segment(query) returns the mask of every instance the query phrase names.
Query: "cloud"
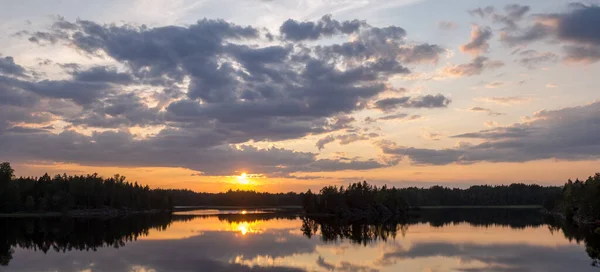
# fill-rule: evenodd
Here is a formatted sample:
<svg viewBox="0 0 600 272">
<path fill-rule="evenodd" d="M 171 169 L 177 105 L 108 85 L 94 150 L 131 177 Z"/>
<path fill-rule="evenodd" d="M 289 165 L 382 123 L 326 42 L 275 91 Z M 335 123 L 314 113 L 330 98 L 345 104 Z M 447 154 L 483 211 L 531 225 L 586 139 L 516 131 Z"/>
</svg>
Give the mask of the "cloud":
<svg viewBox="0 0 600 272">
<path fill-rule="evenodd" d="M 457 65 L 444 67 L 442 71 L 441 70 L 441 75 L 449 77 L 453 77 L 470 76 L 478 75 L 489 69 L 496 69 L 505 65 L 502 61 L 495 61 L 491 60 L 486 57 L 482 56 L 478 56 L 468 63 L 464 64 Z"/>
<path fill-rule="evenodd" d="M 482 141 L 478 144 L 442 149 L 429 149 L 398 146 L 389 142 L 380 142 L 379 145 L 385 154 L 409 157 L 413 163 L 427 165 L 444 165 L 453 163 L 462 164 L 470 164 L 480 162 L 524 162 L 536 160 L 549 159 L 567 160 L 571 161 L 600 159 L 600 140 L 597 136 L 600 131 L 600 102 L 594 102 L 583 106 L 564 108 L 556 110 L 545 110 L 537 112 L 523 122 L 507 126 L 452 136 L 453 138 L 470 139 L 476 139 Z M 576 131 L 581 133 L 572 133 Z"/>
<path fill-rule="evenodd" d="M 401 57 L 402 61 L 409 63 L 437 63 L 438 60 L 441 53 L 446 52 L 443 48 L 437 45 L 430 44 L 424 43 L 426 44 L 421 44 L 415 45 L 411 47 L 405 47 L 401 48 L 399 52 Z"/>
<path fill-rule="evenodd" d="M 478 112 L 482 112 L 486 113 L 490 116 L 494 116 L 505 115 L 502 113 L 496 112 L 490 109 L 485 108 L 481 107 L 473 107 L 469 109 L 469 111 Z"/>
<path fill-rule="evenodd" d="M 318 140 L 315 145 L 320 150 L 322 150 L 325 146 L 325 145 L 330 143 L 335 142 L 336 138 L 336 137 L 332 135 L 329 135 L 325 137 Z"/>
<path fill-rule="evenodd" d="M 534 50 L 527 50 L 519 52 L 520 59 L 516 61 L 529 69 L 533 69 L 545 64 L 553 63 L 558 61 L 559 57 L 555 54 L 551 52 L 541 52 Z"/>
<path fill-rule="evenodd" d="M 450 21 L 439 21 L 437 25 L 438 27 L 439 28 L 443 30 L 453 30 L 458 28 L 458 27 L 457 23 Z"/>
<path fill-rule="evenodd" d="M 378 120 L 382 120 L 386 121 L 391 120 L 399 120 L 410 121 L 417 120 L 422 118 L 422 116 L 418 115 L 411 115 L 404 113 L 396 113 L 398 114 L 394 114 L 388 115 L 378 118 Z"/>
<path fill-rule="evenodd" d="M 451 99 L 446 97 L 440 93 L 436 95 L 428 95 L 415 97 L 411 97 L 405 96 L 406 97 L 388 98 L 382 99 L 375 102 L 375 108 L 379 109 L 383 111 L 389 111 L 399 108 L 397 107 L 412 108 L 445 108 L 451 103 Z"/>
<path fill-rule="evenodd" d="M 115 67 L 100 66 L 96 66 L 86 70 L 82 71 L 76 70 L 72 72 L 74 80 L 84 82 L 105 82 L 126 85 L 133 83 L 134 79 L 132 75 L 128 73 L 118 72 Z"/>
<path fill-rule="evenodd" d="M 424 133 L 423 131 L 422 137 L 423 139 L 435 141 L 439 141 L 443 135 L 442 133 L 436 132 L 431 132 L 425 131 Z"/>
<path fill-rule="evenodd" d="M 346 145 L 354 142 L 372 139 L 373 138 L 379 137 L 379 135 L 375 133 L 370 133 L 366 134 L 360 133 L 347 133 L 349 134 L 335 135 L 329 135 L 325 137 L 318 140 L 315 145 L 320 151 L 328 144 L 333 142 L 338 141 L 340 145 Z"/>
<path fill-rule="evenodd" d="M 524 103 L 531 101 L 532 99 L 531 97 L 515 96 L 508 96 L 506 97 L 488 97 L 482 98 L 479 100 L 486 102 L 497 103 L 495 104 L 510 105 Z"/>
<path fill-rule="evenodd" d="M 600 35 L 595 26 L 600 24 L 600 7 L 595 5 L 575 4 L 568 6 L 571 8 L 567 12 L 561 13 L 552 13 L 536 14 L 532 25 L 512 31 L 508 31 L 501 33 L 501 41 L 510 46 L 524 45 L 534 42 L 544 40 L 548 40 L 564 44 L 564 48 L 565 54 L 564 59 L 569 62 L 592 63 L 600 60 L 599 55 Z"/>
<path fill-rule="evenodd" d="M 563 60 L 568 63 L 582 63 L 587 64 L 596 62 L 600 60 L 600 46 L 593 46 L 585 45 L 581 46 L 574 45 L 570 46 L 564 46 L 564 50 L 566 54 Z"/>
<path fill-rule="evenodd" d="M 546 88 L 556 88 L 559 86 L 555 84 L 550 83 L 546 85 Z"/>
<path fill-rule="evenodd" d="M 509 19 L 517 21 L 522 19 L 526 13 L 530 11 L 530 7 L 528 6 L 524 6 L 517 4 L 508 4 L 510 5 L 506 5 L 504 9 L 507 14 L 507 16 Z"/>
<path fill-rule="evenodd" d="M 261 27 L 239 25 L 216 19 L 203 19 L 185 26 L 169 25 L 155 27 L 122 23 L 101 23 L 85 20 L 68 21 L 60 17 L 42 31 L 23 31 L 18 35 L 28 38 L 35 45 L 73 49 L 84 57 L 103 58 L 102 65 L 39 60 L 44 65 L 53 64 L 61 68 L 60 76 L 47 75 L 23 68 L 11 57 L 1 57 L 0 62 L 0 145 L 3 157 L 16 162 L 39 161 L 76 163 L 93 166 L 152 167 L 182 167 L 209 175 L 230 175 L 241 169 L 266 176 L 290 177 L 299 172 L 319 172 L 384 168 L 396 165 L 398 160 L 384 158 L 317 158 L 318 154 L 275 147 L 258 149 L 253 142 L 273 143 L 312 136 L 318 137 L 320 149 L 333 141 L 345 144 L 375 138 L 379 135 L 353 127 L 353 114 L 374 105 L 389 110 L 396 108 L 446 108 L 452 100 L 442 94 L 408 97 L 402 102 L 379 99 L 385 93 L 404 90 L 390 88 L 395 77 L 412 74 L 410 68 L 437 62 L 446 50 L 439 45 L 409 41 L 405 30 L 398 26 L 377 27 L 358 20 L 338 21 L 327 15 L 314 22 L 284 21 L 280 29 L 280 36 Z M 382 117 L 378 120 L 415 120 L 421 116 L 396 113 Z M 348 39 L 332 39 L 325 43 L 308 41 L 346 35 Z"/>
<path fill-rule="evenodd" d="M 158 107 L 151 108 L 138 96 L 134 93 L 126 93 L 107 97 L 91 105 L 76 116 L 65 118 L 65 120 L 76 126 L 103 128 L 118 128 L 136 126 L 145 127 L 153 125 L 162 125 L 165 121 L 164 115 Z"/>
<path fill-rule="evenodd" d="M 197 129 L 194 134 L 190 131 L 161 131 L 158 135 L 143 139 L 136 139 L 130 132 L 95 132 L 90 136 L 71 131 L 64 131 L 58 134 L 47 133 L 21 134 L 3 133 L 0 137 L 0 147 L 3 151 L 3 155 L 16 161 L 32 158 L 41 161 L 67 162 L 100 166 L 118 165 L 124 167 L 152 166 L 161 167 L 182 167 L 202 172 L 208 175 L 230 175 L 241 169 L 247 169 L 253 173 L 271 176 L 300 172 L 313 172 L 373 169 L 395 165 L 396 162 L 380 162 L 374 159 L 358 160 L 317 159 L 315 153 L 294 151 L 276 147 L 263 149 L 247 145 L 236 146 L 224 145 L 214 146 L 222 143 L 223 139 L 215 132 L 203 129 Z"/>
<path fill-rule="evenodd" d="M 423 63 L 437 63 L 441 53 L 446 52 L 443 48 L 437 45 L 428 43 L 418 44 L 406 44 L 405 39 L 406 34 L 403 29 L 391 26 L 386 28 L 368 27 L 363 30 L 355 37 L 351 41 L 338 44 L 320 46 L 316 46 L 316 53 L 323 58 L 335 60 L 341 64 L 351 64 L 359 62 L 372 63 L 374 58 L 378 58 L 390 64 L 400 61 L 406 63 L 412 63 L 416 64 Z M 405 68 L 403 72 L 407 73 L 410 71 Z"/>
<path fill-rule="evenodd" d="M 507 45 L 512 47 L 516 46 L 523 45 L 543 39 L 551 35 L 552 31 L 551 27 L 546 24 L 548 23 L 541 21 L 528 28 L 523 29 L 516 33 L 508 32 L 500 32 L 500 41 Z"/>
<path fill-rule="evenodd" d="M 325 15 L 317 22 L 299 22 L 290 18 L 280 26 L 279 31 L 284 39 L 293 41 L 316 40 L 322 37 L 330 37 L 336 34 L 351 34 L 356 32 L 367 23 L 358 20 L 346 21 L 341 22 L 332 19 L 331 15 Z"/>
<path fill-rule="evenodd" d="M 14 58 L 9 56 L 3 57 L 0 54 L 0 74 L 11 76 L 25 76 L 26 71 L 22 66 L 18 65 L 14 62 Z"/>
<path fill-rule="evenodd" d="M 38 128 L 34 128 L 18 126 L 15 126 L 11 128 L 6 130 L 6 132 L 11 133 L 42 133 L 47 132 L 50 127 Z"/>
<path fill-rule="evenodd" d="M 471 33 L 471 37 L 469 42 L 461 46 L 460 49 L 463 53 L 467 53 L 476 56 L 480 55 L 487 52 L 489 48 L 489 44 L 488 42 L 492 36 L 492 32 L 490 28 L 482 28 L 477 25 L 473 25 Z"/>
<path fill-rule="evenodd" d="M 490 18 L 495 23 L 505 24 L 504 30 L 513 30 L 518 28 L 517 23 L 530 11 L 530 7 L 517 4 L 510 4 L 503 7 L 504 13 L 500 13 L 492 6 L 488 6 L 484 8 L 479 8 L 468 11 L 473 16 L 478 16 L 482 18 Z"/>
<path fill-rule="evenodd" d="M 495 10 L 496 9 L 492 6 L 487 6 L 484 8 L 478 8 L 471 10 L 467 11 L 473 16 L 478 16 L 482 18 L 486 17 L 487 15 L 492 14 Z"/>
<path fill-rule="evenodd" d="M 346 261 L 342 261 L 337 265 L 330 263 L 326 262 L 324 258 L 320 255 L 317 259 L 316 264 L 320 267 L 328 271 L 337 271 L 360 272 L 378 272 L 379 270 L 371 268 L 367 266 L 365 266 L 354 264 L 351 263 Z"/>
</svg>

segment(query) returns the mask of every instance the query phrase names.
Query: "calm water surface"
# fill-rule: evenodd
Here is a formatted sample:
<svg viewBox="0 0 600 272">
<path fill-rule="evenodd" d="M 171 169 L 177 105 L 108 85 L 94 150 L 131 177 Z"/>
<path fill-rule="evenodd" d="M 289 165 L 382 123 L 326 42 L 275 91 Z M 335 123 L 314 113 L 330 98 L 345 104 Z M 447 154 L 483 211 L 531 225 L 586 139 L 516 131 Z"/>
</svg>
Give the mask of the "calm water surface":
<svg viewBox="0 0 600 272">
<path fill-rule="evenodd" d="M 533 210 L 478 209 L 474 210 L 444 210 L 426 211 L 419 217 L 406 220 L 388 220 L 384 222 L 344 222 L 296 217 L 294 214 L 268 213 L 253 211 L 228 211 L 220 213 L 214 211 L 188 212 L 184 214 L 134 217 L 108 220 L 94 219 L 0 219 L 2 230 L 0 237 L 0 271 L 416 271 L 600 271 L 593 263 L 599 247 L 597 234 L 556 223 Z"/>
</svg>

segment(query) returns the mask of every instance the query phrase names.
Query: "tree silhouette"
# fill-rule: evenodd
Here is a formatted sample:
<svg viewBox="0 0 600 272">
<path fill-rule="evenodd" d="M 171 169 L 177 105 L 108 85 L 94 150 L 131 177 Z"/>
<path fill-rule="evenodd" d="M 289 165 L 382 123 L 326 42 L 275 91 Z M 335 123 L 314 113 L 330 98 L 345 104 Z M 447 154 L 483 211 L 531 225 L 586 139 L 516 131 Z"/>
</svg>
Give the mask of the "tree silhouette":
<svg viewBox="0 0 600 272">
<path fill-rule="evenodd" d="M 170 210 L 172 206 L 172 199 L 167 191 L 158 189 L 152 190 L 147 186 L 142 187 L 137 183 L 128 182 L 124 176 L 116 175 L 110 178 L 103 178 L 96 174 L 75 176 L 57 175 L 51 178 L 47 173 L 38 178 L 32 177 L 14 177 L 14 171 L 8 162 L 0 164 L 0 211 L 5 213 L 18 211 L 65 212 L 71 210 L 102 209 L 141 210 Z"/>
</svg>

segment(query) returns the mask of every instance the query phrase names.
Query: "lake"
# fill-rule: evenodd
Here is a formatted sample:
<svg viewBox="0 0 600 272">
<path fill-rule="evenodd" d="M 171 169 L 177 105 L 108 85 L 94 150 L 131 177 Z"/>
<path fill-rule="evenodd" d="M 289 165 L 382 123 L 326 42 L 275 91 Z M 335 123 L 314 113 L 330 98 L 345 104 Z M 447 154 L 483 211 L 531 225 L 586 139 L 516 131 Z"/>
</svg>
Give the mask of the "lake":
<svg viewBox="0 0 600 272">
<path fill-rule="evenodd" d="M 543 215 L 535 209 L 433 209 L 424 211 L 407 219 L 389 219 L 378 222 L 348 222 L 323 218 L 302 218 L 290 212 L 243 210 L 214 210 L 192 211 L 170 215 L 147 215 L 116 219 L 22 218 L 0 218 L 2 230 L 0 234 L 0 271 L 135 271 L 139 272 L 160 271 L 600 271 L 594 264 L 600 248 L 599 234 L 559 222 Z"/>
</svg>

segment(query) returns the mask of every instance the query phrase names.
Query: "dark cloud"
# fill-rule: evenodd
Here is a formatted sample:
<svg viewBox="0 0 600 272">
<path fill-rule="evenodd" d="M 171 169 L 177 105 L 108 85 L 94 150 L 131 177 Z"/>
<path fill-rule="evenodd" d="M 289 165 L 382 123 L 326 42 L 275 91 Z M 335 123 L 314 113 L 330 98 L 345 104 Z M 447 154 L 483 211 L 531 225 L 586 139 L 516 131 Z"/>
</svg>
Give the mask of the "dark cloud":
<svg viewBox="0 0 600 272">
<path fill-rule="evenodd" d="M 543 39 L 550 36 L 552 33 L 552 27 L 544 22 L 537 22 L 529 28 L 523 29 L 518 32 L 500 32 L 500 41 L 510 46 L 516 46 L 523 45 Z"/>
<path fill-rule="evenodd" d="M 493 13 L 495 10 L 496 9 L 492 6 L 488 6 L 484 8 L 478 8 L 471 10 L 467 11 L 473 16 L 478 16 L 482 18 L 484 18 L 488 15 Z"/>
<path fill-rule="evenodd" d="M 565 60 L 572 62 L 585 62 L 589 63 L 598 61 L 598 49 L 600 46 L 600 32 L 596 26 L 600 23 L 600 7 L 595 5 L 574 4 L 570 5 L 570 9 L 566 12 L 562 13 L 552 13 L 538 14 L 534 15 L 534 20 L 533 24 L 524 28 L 508 31 L 501 33 L 501 41 L 510 46 L 525 45 L 536 41 L 547 40 L 565 44 Z M 520 14 L 516 8 L 515 15 Z"/>
<path fill-rule="evenodd" d="M 29 81 L 26 79 L 20 79 L 4 77 L 0 76 L 0 96 L 10 97 L 9 101 L 13 101 L 17 100 L 21 102 L 20 104 L 27 103 L 31 104 L 35 96 L 62 99 L 69 99 L 79 104 L 84 105 L 89 104 L 107 95 L 115 92 L 115 87 L 108 82 L 101 81 L 95 82 L 87 82 L 70 79 L 64 80 L 50 80 L 46 79 L 38 81 Z"/>
<path fill-rule="evenodd" d="M 397 113 L 399 114 L 394 114 L 388 115 L 378 118 L 378 120 L 385 120 L 383 121 L 392 120 L 404 120 L 408 121 L 421 119 L 423 117 L 419 115 L 411 115 L 404 113 Z"/>
<path fill-rule="evenodd" d="M 0 136 L 8 130 L 18 124 L 26 123 L 32 125 L 42 125 L 54 120 L 55 120 L 55 116 L 49 113 L 45 112 L 38 112 L 30 107 L 25 107 L 10 105 L 0 105 Z"/>
<path fill-rule="evenodd" d="M 0 75 L 0 106 L 8 105 L 13 106 L 29 107 L 33 107 L 39 100 L 38 96 L 27 91 L 22 89 L 20 85 L 20 81 L 16 79 L 5 77 Z"/>
<path fill-rule="evenodd" d="M 106 95 L 115 92 L 114 88 L 111 84 L 104 82 L 83 82 L 67 80 L 43 80 L 36 82 L 23 82 L 19 85 L 24 89 L 45 97 L 65 99 L 70 99 L 77 103 L 82 105 L 89 104 Z"/>
<path fill-rule="evenodd" d="M 336 137 L 332 135 L 329 135 L 325 137 L 318 140 L 315 145 L 320 150 L 324 148 L 327 144 L 335 142 L 336 138 Z"/>
<path fill-rule="evenodd" d="M 317 46 L 316 51 L 321 57 L 338 61 L 342 58 L 343 63 L 367 62 L 371 62 L 373 58 L 400 61 L 404 63 L 436 63 L 439 59 L 439 55 L 445 51 L 441 46 L 426 43 L 407 45 L 405 41 L 406 31 L 400 27 L 392 26 L 381 28 L 369 26 L 363 29 L 352 41 L 343 43 L 324 46 Z"/>
<path fill-rule="evenodd" d="M 580 46 L 576 45 L 564 46 L 565 55 L 563 59 L 567 62 L 572 63 L 592 63 L 596 62 L 600 60 L 600 46 L 592 46 L 586 45 Z"/>
<path fill-rule="evenodd" d="M 415 164 L 428 164 L 441 165 L 453 163 L 466 164 L 481 162 L 522 162 L 545 159 L 574 160 L 588 160 L 599 159 L 600 149 L 600 139 L 596 136 L 600 131 L 600 102 L 595 102 L 587 105 L 556 110 L 544 110 L 536 113 L 524 122 L 505 127 L 498 127 L 493 129 L 452 136 L 456 138 L 469 138 L 481 140 L 481 143 L 474 145 L 468 145 L 447 149 L 423 149 L 397 146 L 392 143 L 386 142 L 379 143 L 385 153 L 409 157 Z M 583 132 L 573 135 L 573 131 Z"/>
<path fill-rule="evenodd" d="M 489 28 L 483 28 L 477 25 L 473 25 L 471 33 L 471 37 L 469 42 L 461 46 L 460 49 L 462 52 L 471 54 L 476 56 L 487 52 L 489 48 L 489 44 L 488 42 L 492 37 L 492 30 Z"/>
<path fill-rule="evenodd" d="M 524 16 L 524 15 L 530 11 L 530 7 L 528 6 L 524 6 L 517 4 L 509 4 L 504 7 L 504 9 L 508 18 L 515 21 L 521 20 Z"/>
<path fill-rule="evenodd" d="M 400 53 L 404 62 L 411 63 L 437 63 L 438 60 L 441 53 L 445 52 L 446 50 L 437 45 L 427 44 L 421 44 L 410 47 L 401 49 Z"/>
<path fill-rule="evenodd" d="M 34 128 L 19 126 L 15 126 L 7 130 L 6 131 L 6 132 L 17 133 L 42 133 L 47 132 L 47 128 Z"/>
<path fill-rule="evenodd" d="M 490 18 L 495 23 L 505 24 L 504 30 L 514 30 L 518 28 L 517 23 L 518 21 L 522 20 L 525 15 L 530 11 L 530 7 L 517 4 L 508 4 L 503 9 L 504 13 L 497 12 L 493 6 L 488 6 L 484 8 L 479 8 L 468 11 L 472 16 L 478 16 L 482 18 Z"/>
<path fill-rule="evenodd" d="M 37 32 L 30 33 L 29 36 L 28 40 L 33 43 L 41 44 L 48 43 L 52 44 L 56 43 L 61 40 L 64 40 L 68 38 L 67 34 L 63 32 L 47 32 L 35 31 Z"/>
<path fill-rule="evenodd" d="M 504 66 L 504 63 L 501 61 L 495 61 L 483 56 L 478 56 L 469 63 L 445 67 L 442 71 L 442 75 L 451 77 L 470 76 L 478 75 L 485 71 L 485 70 L 494 69 Z"/>
<path fill-rule="evenodd" d="M 125 24 L 102 24 L 85 20 L 70 22 L 59 16 L 44 33 L 25 33 L 37 43 L 74 47 L 80 54 L 106 57 L 117 62 L 109 66 L 88 66 L 78 63 L 58 64 L 67 76 L 60 79 L 27 80 L 22 78 L 0 77 L 0 109 L 19 108 L 14 114 L 0 119 L 0 136 L 3 153 L 12 160 L 35 160 L 79 163 L 85 165 L 155 166 L 183 167 L 213 175 L 230 175 L 239 169 L 271 176 L 291 176 L 291 173 L 373 169 L 395 165 L 397 161 L 354 158 L 350 159 L 316 159 L 317 154 L 276 148 L 262 149 L 244 144 L 252 142 L 298 139 L 308 135 L 332 134 L 341 145 L 378 136 L 352 127 L 354 119 L 348 115 L 368 107 L 384 92 L 393 90 L 389 82 L 394 76 L 411 74 L 406 65 L 437 62 L 444 49 L 435 44 L 406 42 L 406 31 L 399 26 L 376 27 L 357 20 L 340 22 L 326 16 L 316 23 L 287 21 L 282 26 L 282 39 L 276 39 L 263 28 L 237 25 L 220 20 L 204 19 L 187 26 L 150 27 Z M 450 100 L 441 94 L 410 98 L 401 107 L 424 108 L 446 107 Z M 21 133 L 7 132 L 15 126 L 34 127 L 34 119 L 42 117 L 47 122 L 58 121 L 65 123 L 50 132 Z M 353 39 L 347 42 L 313 45 L 297 42 L 338 35 L 352 35 Z M 139 135 L 128 130 L 132 127 L 145 129 Z M 76 132 L 84 127 L 87 134 Z M 260 46 L 267 41 L 270 46 Z"/>
<path fill-rule="evenodd" d="M 410 99 L 410 97 L 406 96 L 405 97 L 401 97 L 387 98 L 379 100 L 375 103 L 375 107 L 378 109 L 385 111 L 390 111 L 395 109 L 407 103 Z"/>
<path fill-rule="evenodd" d="M 103 82 L 121 84 L 130 84 L 134 82 L 134 78 L 128 73 L 122 73 L 117 71 L 115 67 L 100 66 L 96 66 L 87 70 L 81 71 L 77 70 L 73 72 L 73 78 L 75 81 L 88 82 Z"/>
<path fill-rule="evenodd" d="M 337 34 L 351 34 L 359 31 L 360 28 L 367 24 L 358 20 L 346 21 L 340 22 L 336 20 L 332 19 L 331 15 L 326 15 L 316 22 L 301 22 L 291 19 L 289 19 L 280 26 L 279 31 L 284 39 L 292 41 L 316 40 L 322 37 L 330 37 Z"/>
<path fill-rule="evenodd" d="M 3 57 L 0 54 L 0 74 L 6 75 L 9 76 L 25 76 L 26 71 L 22 66 L 18 65 L 14 62 L 14 58 L 9 56 Z"/>
<path fill-rule="evenodd" d="M 409 108 L 445 108 L 451 103 L 451 99 L 446 97 L 440 93 L 436 95 L 429 95 L 414 97 L 407 97 L 409 96 L 394 98 L 387 98 L 379 100 L 375 102 L 375 107 L 383 111 L 390 111 L 396 109 L 400 107 Z"/>
<path fill-rule="evenodd" d="M 328 144 L 333 142 L 338 141 L 340 145 L 346 145 L 354 142 L 368 140 L 374 138 L 379 137 L 379 135 L 375 133 L 347 133 L 349 134 L 333 135 L 329 135 L 325 137 L 318 140 L 315 145 L 320 151 Z"/>
<path fill-rule="evenodd" d="M 237 147 L 222 144 L 226 139 L 215 130 L 200 128 L 193 130 L 164 130 L 154 136 L 144 139 L 140 139 L 126 131 L 115 132 L 111 131 L 95 132 L 90 136 L 67 130 L 58 134 L 44 133 L 17 135 L 8 133 L 0 134 L 0 147 L 3 151 L 2 155 L 15 161 L 32 158 L 44 161 L 74 162 L 86 165 L 117 165 L 125 167 L 148 166 L 181 167 L 203 172 L 207 175 L 230 175 L 241 169 L 247 169 L 253 173 L 264 173 L 270 176 L 300 172 L 315 172 L 372 169 L 393 166 L 397 162 L 381 162 L 371 159 L 364 160 L 354 159 L 349 161 L 330 159 L 317 159 L 315 153 L 301 152 L 277 148 L 261 149 L 245 145 Z"/>
<path fill-rule="evenodd" d="M 572 5 L 572 11 L 567 13 L 555 15 L 548 15 L 546 20 L 555 20 L 556 33 L 559 39 L 579 43 L 600 46 L 600 31 L 597 26 L 600 25 L 600 6 L 587 6 L 582 4 L 580 5 Z"/>
<path fill-rule="evenodd" d="M 164 123 L 164 117 L 159 108 L 151 108 L 135 93 L 128 93 L 108 97 L 91 105 L 76 117 L 65 119 L 73 125 L 87 127 L 114 128 L 122 127 L 160 125 Z"/>
<path fill-rule="evenodd" d="M 503 24 L 505 25 L 504 30 L 514 30 L 518 28 L 517 22 L 521 20 L 530 10 L 530 6 L 524 6 L 517 4 L 511 4 L 504 7 L 505 14 L 494 13 L 490 15 L 494 22 Z"/>
<path fill-rule="evenodd" d="M 557 62 L 559 58 L 559 56 L 551 52 L 541 52 L 534 50 L 526 50 L 519 52 L 520 59 L 518 59 L 518 63 L 530 69 L 534 69 L 541 65 Z"/>
</svg>

